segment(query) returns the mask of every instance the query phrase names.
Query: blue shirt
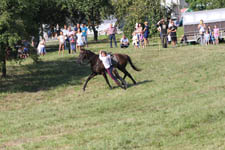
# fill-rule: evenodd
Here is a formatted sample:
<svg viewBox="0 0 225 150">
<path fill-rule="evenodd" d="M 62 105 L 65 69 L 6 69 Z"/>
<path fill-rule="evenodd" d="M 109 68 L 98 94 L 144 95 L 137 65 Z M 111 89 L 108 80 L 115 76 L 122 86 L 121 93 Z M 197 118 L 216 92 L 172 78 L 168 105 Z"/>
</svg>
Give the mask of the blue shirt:
<svg viewBox="0 0 225 150">
<path fill-rule="evenodd" d="M 75 26 L 74 31 L 78 31 L 78 28 L 76 27 Z M 80 26 L 79 29 L 81 30 Z"/>
<path fill-rule="evenodd" d="M 145 26 L 145 30 L 144 34 L 149 34 L 149 26 Z"/>
<path fill-rule="evenodd" d="M 87 32 L 88 28 L 86 27 L 81 27 L 82 36 L 87 36 Z"/>
</svg>

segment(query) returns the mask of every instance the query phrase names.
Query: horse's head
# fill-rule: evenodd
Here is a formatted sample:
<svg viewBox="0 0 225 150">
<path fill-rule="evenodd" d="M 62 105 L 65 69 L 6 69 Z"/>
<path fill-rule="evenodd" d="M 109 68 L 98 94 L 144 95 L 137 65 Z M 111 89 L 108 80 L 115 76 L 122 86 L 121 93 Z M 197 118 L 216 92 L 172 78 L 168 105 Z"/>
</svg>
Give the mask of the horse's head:
<svg viewBox="0 0 225 150">
<path fill-rule="evenodd" d="M 90 60 L 92 56 L 92 52 L 88 51 L 90 50 L 81 49 L 80 52 L 77 62 L 80 64 L 81 64 L 86 60 L 90 61 Z"/>
</svg>

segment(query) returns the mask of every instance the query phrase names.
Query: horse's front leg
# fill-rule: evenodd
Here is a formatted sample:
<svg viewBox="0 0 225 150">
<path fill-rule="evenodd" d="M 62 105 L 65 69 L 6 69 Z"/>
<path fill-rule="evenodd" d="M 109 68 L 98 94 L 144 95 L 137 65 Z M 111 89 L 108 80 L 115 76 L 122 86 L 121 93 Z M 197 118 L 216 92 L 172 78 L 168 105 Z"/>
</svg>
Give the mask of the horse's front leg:
<svg viewBox="0 0 225 150">
<path fill-rule="evenodd" d="M 102 74 L 105 79 L 107 83 L 110 88 L 111 90 L 112 88 L 112 87 L 109 82 L 109 81 L 105 72 L 102 73 Z"/>
<path fill-rule="evenodd" d="M 90 74 L 85 83 L 83 87 L 83 91 L 85 91 L 88 81 L 94 77 L 95 75 L 96 77 L 96 73 L 92 72 L 94 73 Z"/>
</svg>

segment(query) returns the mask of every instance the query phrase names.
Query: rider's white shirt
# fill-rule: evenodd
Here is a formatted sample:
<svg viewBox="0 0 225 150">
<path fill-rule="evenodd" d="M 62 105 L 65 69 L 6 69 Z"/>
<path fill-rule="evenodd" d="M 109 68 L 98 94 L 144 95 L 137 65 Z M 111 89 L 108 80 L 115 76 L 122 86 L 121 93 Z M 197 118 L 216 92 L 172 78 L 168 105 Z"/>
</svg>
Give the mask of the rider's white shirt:
<svg viewBox="0 0 225 150">
<path fill-rule="evenodd" d="M 110 68 L 111 64 L 112 65 L 111 61 L 111 57 L 112 56 L 108 55 L 104 57 L 101 56 L 101 54 L 99 54 L 99 58 L 102 62 L 103 64 L 106 69 Z"/>
</svg>

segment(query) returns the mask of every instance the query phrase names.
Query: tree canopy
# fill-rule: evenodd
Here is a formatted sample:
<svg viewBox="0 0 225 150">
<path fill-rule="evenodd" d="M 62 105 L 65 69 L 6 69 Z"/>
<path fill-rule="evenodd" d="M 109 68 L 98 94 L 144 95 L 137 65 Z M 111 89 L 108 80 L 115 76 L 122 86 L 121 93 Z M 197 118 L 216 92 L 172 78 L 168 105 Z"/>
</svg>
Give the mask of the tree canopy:
<svg viewBox="0 0 225 150">
<path fill-rule="evenodd" d="M 67 0 L 67 5 L 70 15 L 70 20 L 74 23 L 79 23 L 83 22 L 87 23 L 89 27 L 92 27 L 89 29 L 92 29 L 94 33 L 94 40 L 96 40 L 97 42 L 98 34 L 96 28 L 99 24 L 100 25 L 104 18 L 106 18 L 112 14 L 113 12 L 113 8 L 110 0 Z"/>
<path fill-rule="evenodd" d="M 10 54 L 13 54 L 15 51 L 15 44 L 19 41 L 23 39 L 28 39 L 33 35 L 38 32 L 38 27 L 34 19 L 36 14 L 38 10 L 36 6 L 37 2 L 34 0 L 1 0 L 0 3 L 0 58 L 1 62 L 2 76 L 6 76 L 6 59 L 10 59 Z"/>
<path fill-rule="evenodd" d="M 135 25 L 137 23 L 142 23 L 146 21 L 148 21 L 150 24 L 150 28 L 152 33 L 156 31 L 155 26 L 155 25 L 160 19 L 164 14 L 163 13 L 161 5 L 159 0 L 135 0 L 137 1 L 129 0 L 116 0 L 118 1 L 113 1 L 113 5 L 115 8 L 115 16 L 118 20 L 119 23 L 123 23 L 124 25 L 123 29 L 124 33 L 128 36 L 131 36 L 133 31 L 134 31 Z"/>
<path fill-rule="evenodd" d="M 202 10 L 209 9 L 224 8 L 225 6 L 225 0 L 186 0 L 186 1 L 189 5 L 191 9 L 196 10 Z"/>
</svg>

